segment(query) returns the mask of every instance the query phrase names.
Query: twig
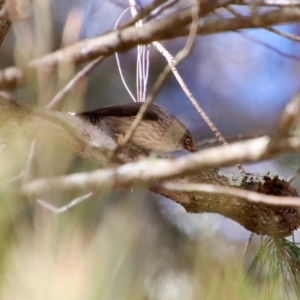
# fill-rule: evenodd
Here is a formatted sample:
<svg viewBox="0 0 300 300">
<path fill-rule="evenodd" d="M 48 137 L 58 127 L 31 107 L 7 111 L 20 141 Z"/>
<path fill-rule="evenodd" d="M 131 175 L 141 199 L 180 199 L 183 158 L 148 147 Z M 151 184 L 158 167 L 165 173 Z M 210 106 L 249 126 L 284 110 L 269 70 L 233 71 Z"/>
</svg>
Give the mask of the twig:
<svg viewBox="0 0 300 300">
<path fill-rule="evenodd" d="M 175 183 L 177 184 L 168 183 L 164 183 L 159 185 L 165 189 L 173 191 L 187 192 L 198 193 L 203 193 L 225 195 L 238 197 L 244 199 L 250 202 L 257 203 L 261 203 L 279 206 L 288 206 L 286 205 L 300 206 L 300 197 L 291 197 L 277 196 L 267 195 L 260 193 L 232 187 L 225 187 L 208 184 L 183 184 Z"/>
<path fill-rule="evenodd" d="M 297 171 L 296 171 L 294 175 L 287 179 L 287 181 L 291 184 L 300 174 L 300 166 Z"/>
<path fill-rule="evenodd" d="M 125 78 L 123 74 L 120 62 L 118 53 L 116 52 L 115 54 L 118 70 L 123 84 L 128 93 L 134 102 L 136 102 L 136 99 L 126 82 Z M 128 6 L 128 8 L 124 10 L 117 20 L 116 23 L 115 28 L 116 28 L 119 22 L 122 17 L 130 8 Z"/>
<path fill-rule="evenodd" d="M 249 247 L 254 236 L 254 233 L 251 233 L 248 239 L 243 252 L 241 264 L 241 268 L 242 270 L 245 263 L 246 256 L 249 249 Z"/>
<path fill-rule="evenodd" d="M 300 4 L 300 1 L 298 0 L 256 0 L 255 3 L 258 6 L 270 6 L 281 7 L 296 6 Z M 233 4 L 238 5 L 250 5 L 253 3 L 252 0 L 241 0 L 243 1 L 238 0 L 233 2 Z"/>
<path fill-rule="evenodd" d="M 175 77 L 183 90 L 197 111 L 215 135 L 221 144 L 226 145 L 227 143 L 226 139 L 224 137 L 202 108 L 200 106 L 180 75 L 177 69 L 173 59 L 170 55 L 168 52 L 165 56 Z M 192 42 L 187 47 L 188 52 L 184 49 L 182 53 L 179 53 L 178 57 L 180 57 L 180 54 L 182 54 L 184 58 L 191 50 L 194 41 L 193 39 Z M 195 40 L 196 31 L 194 32 L 193 24 L 196 24 L 195 19 L 196 12 L 192 15 L 194 16 L 193 20 L 194 20 L 191 26 L 191 31 L 190 36 L 192 36 Z M 237 167 L 240 171 L 240 172 L 245 174 L 246 173 L 242 166 L 243 165 L 238 164 Z M 156 42 L 153 43 L 158 47 L 159 50 L 162 46 Z M 165 52 L 163 48 L 163 53 Z M 176 58 L 175 61 L 176 63 Z"/>
<path fill-rule="evenodd" d="M 152 19 L 156 18 L 156 17 L 161 15 L 163 11 L 171 7 L 176 4 L 179 0 L 173 0 L 169 1 L 169 3 L 167 3 L 158 8 L 157 11 L 156 11 L 152 13 L 148 16 L 147 16 L 145 21 L 148 21 Z"/>
<path fill-rule="evenodd" d="M 24 171 L 21 171 L 18 175 L 14 176 L 14 177 L 7 180 L 0 181 L 0 185 L 5 185 L 10 184 L 19 180 L 23 178 L 24 176 Z"/>
<path fill-rule="evenodd" d="M 276 28 L 270 27 L 266 27 L 267 30 L 274 33 L 286 38 L 287 38 L 293 41 L 300 42 L 300 37 L 293 34 L 291 34 L 287 32 L 285 32 Z"/>
<path fill-rule="evenodd" d="M 145 101 L 147 88 L 147 84 L 149 71 L 149 49 L 148 45 L 137 45 L 137 55 L 136 76 L 136 80 L 137 98 L 137 102 L 141 102 Z M 137 5 L 135 0 L 128 0 L 130 5 L 130 9 L 132 17 L 133 17 L 137 16 Z M 141 19 L 136 22 L 135 26 L 138 27 L 143 27 L 143 22 Z"/>
<path fill-rule="evenodd" d="M 36 140 L 33 140 L 31 143 L 30 149 L 26 163 L 25 169 L 24 172 L 23 184 L 27 183 L 29 181 L 32 170 L 32 164 L 34 156 L 36 144 Z"/>
<path fill-rule="evenodd" d="M 237 29 L 238 30 L 234 30 L 235 32 L 244 38 L 250 40 L 267 48 L 277 53 L 278 54 L 290 59 L 299 60 L 300 60 L 300 57 L 299 57 L 285 53 L 268 44 L 264 42 L 249 36 L 245 34 L 241 31 Z M 241 19 L 245 17 L 243 15 L 239 13 L 231 7 L 229 6 L 228 6 L 225 8 L 237 18 L 240 20 Z M 269 31 L 275 32 L 276 30 L 277 29 L 273 29 L 267 26 L 264 26 L 265 29 Z"/>
<path fill-rule="evenodd" d="M 125 28 L 133 25 L 140 20 L 148 16 L 151 12 L 164 3 L 168 1 L 169 0 L 155 0 L 147 6 L 145 7 L 129 21 L 124 24 L 123 24 L 118 28 Z"/>
<path fill-rule="evenodd" d="M 293 97 L 291 101 L 287 104 L 284 110 L 281 115 L 280 119 L 277 125 L 277 133 L 280 135 L 284 136 L 288 136 L 295 125 L 300 124 L 300 91 L 298 91 Z"/>
<path fill-rule="evenodd" d="M 93 192 L 91 192 L 87 194 L 79 197 L 73 200 L 66 205 L 65 205 L 61 207 L 57 207 L 43 200 L 39 199 L 36 200 L 37 203 L 48 210 L 56 214 L 59 214 L 65 212 L 71 208 L 75 206 L 80 203 L 89 198 L 93 195 Z"/>
<path fill-rule="evenodd" d="M 226 137 L 226 141 L 229 143 L 245 140 L 253 138 L 261 137 L 265 134 L 250 134 L 246 135 L 242 134 L 238 134 L 240 135 L 230 137 Z M 219 142 L 217 138 L 213 138 L 209 139 L 205 139 L 196 143 L 197 147 L 201 147 L 210 145 L 219 144 Z"/>
<path fill-rule="evenodd" d="M 75 87 L 80 81 L 83 77 L 87 76 L 100 64 L 107 58 L 103 56 L 96 59 L 91 62 L 80 71 L 69 81 L 67 85 L 62 88 L 56 95 L 46 106 L 46 108 L 51 109 L 55 109 L 59 103 L 71 89 Z"/>
<path fill-rule="evenodd" d="M 236 30 L 235 33 L 236 33 L 244 38 L 248 40 L 256 43 L 262 46 L 271 50 L 284 57 L 295 60 L 300 61 L 300 57 L 298 56 L 293 55 L 285 53 L 275 48 L 268 44 L 258 40 L 254 38 L 249 36 L 238 30 Z"/>
</svg>

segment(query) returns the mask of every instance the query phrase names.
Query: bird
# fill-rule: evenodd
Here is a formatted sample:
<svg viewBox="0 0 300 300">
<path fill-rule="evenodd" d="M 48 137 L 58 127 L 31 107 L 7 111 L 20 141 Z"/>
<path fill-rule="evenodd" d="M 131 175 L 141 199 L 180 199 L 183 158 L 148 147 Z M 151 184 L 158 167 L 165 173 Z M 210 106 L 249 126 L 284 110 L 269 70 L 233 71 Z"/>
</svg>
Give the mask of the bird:
<svg viewBox="0 0 300 300">
<path fill-rule="evenodd" d="M 183 123 L 161 106 L 156 104 L 151 104 L 144 114 L 140 123 L 131 137 L 130 142 L 138 147 L 150 152 L 165 153 L 186 150 L 190 152 L 195 152 L 196 150 L 193 137 L 190 132 Z M 91 111 L 72 113 L 69 114 L 80 117 L 118 137 L 118 143 L 121 144 L 123 139 L 139 111 L 143 103 L 144 102 L 134 102 L 126 104 L 115 105 L 99 108 Z"/>
</svg>

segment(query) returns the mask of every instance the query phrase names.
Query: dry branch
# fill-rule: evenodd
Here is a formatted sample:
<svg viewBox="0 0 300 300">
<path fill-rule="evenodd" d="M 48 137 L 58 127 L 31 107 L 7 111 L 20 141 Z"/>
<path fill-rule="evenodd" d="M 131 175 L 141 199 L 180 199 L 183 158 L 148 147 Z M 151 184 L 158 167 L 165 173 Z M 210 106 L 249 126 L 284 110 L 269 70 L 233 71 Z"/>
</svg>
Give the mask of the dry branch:
<svg viewBox="0 0 300 300">
<path fill-rule="evenodd" d="M 58 64 L 70 63 L 77 65 L 88 62 L 100 56 L 109 56 L 116 52 L 124 52 L 138 45 L 148 44 L 154 41 L 159 41 L 188 35 L 192 19 L 190 7 L 165 18 L 145 23 L 142 28 L 131 26 L 115 30 L 93 39 L 84 40 L 35 60 L 31 61 L 28 65 L 28 70 L 41 69 L 47 72 L 53 72 Z M 234 3 L 228 0 L 221 0 L 219 1 L 207 1 L 201 4 L 199 12 L 199 17 L 201 17 L 201 24 L 198 30 L 198 34 L 209 34 L 241 29 L 263 27 L 285 23 L 290 23 L 300 21 L 300 8 L 296 7 L 287 7 L 264 13 L 239 18 L 221 19 L 216 20 L 209 17 L 205 18 L 206 15 L 218 8 Z M 11 67 L 0 72 L 0 89 L 6 89 L 13 88 L 25 82 L 25 71 L 18 68 Z"/>
</svg>

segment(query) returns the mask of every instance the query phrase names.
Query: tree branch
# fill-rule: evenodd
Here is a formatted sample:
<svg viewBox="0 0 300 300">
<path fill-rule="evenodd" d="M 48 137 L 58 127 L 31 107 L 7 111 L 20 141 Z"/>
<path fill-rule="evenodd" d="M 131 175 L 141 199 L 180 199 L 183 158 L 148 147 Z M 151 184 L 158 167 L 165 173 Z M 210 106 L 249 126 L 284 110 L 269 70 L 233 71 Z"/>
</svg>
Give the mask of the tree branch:
<svg viewBox="0 0 300 300">
<path fill-rule="evenodd" d="M 142 28 L 133 26 L 115 30 L 93 39 L 84 40 L 35 60 L 31 61 L 28 65 L 29 70 L 33 70 L 38 68 L 51 73 L 59 63 L 72 63 L 76 65 L 82 64 L 101 56 L 109 56 L 116 52 L 124 52 L 138 45 L 148 44 L 154 41 L 164 40 L 187 35 L 189 34 L 189 26 L 192 20 L 191 9 L 187 8 L 168 17 L 145 23 Z M 199 12 L 199 17 L 201 17 L 201 24 L 198 30 L 198 34 L 209 34 L 234 30 L 250 28 L 256 28 L 291 22 L 296 22 L 300 20 L 300 8 L 296 7 L 288 7 L 250 16 L 246 16 L 242 18 L 235 18 L 215 20 L 209 17 L 203 18 L 208 14 L 218 8 L 231 4 L 233 1 L 225 0 L 202 2 Z M 24 71 L 17 68 L 10 68 L 0 72 L 0 89 L 9 88 L 13 88 L 25 82 L 25 75 Z"/>
<path fill-rule="evenodd" d="M 258 234 L 267 234 L 271 236 L 285 236 L 300 225 L 300 220 L 298 208 L 284 204 L 283 206 L 277 207 L 268 203 L 255 203 L 247 201 L 241 195 L 215 194 L 208 194 L 207 191 L 202 192 L 173 190 L 157 183 L 167 180 L 174 184 L 192 184 L 207 183 L 225 187 L 232 185 L 227 176 L 213 169 L 220 166 L 226 166 L 242 162 L 251 162 L 272 157 L 279 154 L 300 149 L 300 138 L 280 139 L 273 140 L 271 137 L 265 136 L 260 138 L 204 150 L 200 152 L 176 159 L 150 159 L 137 160 L 143 156 L 143 152 L 129 145 L 118 154 L 118 160 L 112 164 L 118 167 L 102 169 L 89 173 L 74 174 L 55 178 L 42 178 L 32 182 L 22 189 L 25 194 L 36 197 L 49 193 L 66 193 L 78 191 L 94 191 L 101 192 L 113 189 L 126 188 L 138 185 L 148 188 L 181 204 L 187 211 L 195 213 L 206 212 L 212 212 L 221 214 L 238 222 L 246 228 Z M 78 155 L 102 165 L 108 165 L 111 151 L 115 149 L 116 143 L 113 139 L 100 129 L 81 119 L 67 114 L 43 110 L 29 109 L 13 101 L 2 98 L 0 100 L 0 130 L 3 135 L 8 131 L 13 133 L 20 132 L 29 138 L 56 144 L 64 149 L 70 149 Z M 239 186 L 243 189 L 262 193 L 295 197 L 298 193 L 285 181 L 265 176 L 257 181 L 251 173 L 240 180 Z"/>
<path fill-rule="evenodd" d="M 300 20 L 300 8 L 292 7 L 294 8 L 286 7 L 281 9 L 273 10 L 265 13 L 250 15 L 252 16 L 243 16 L 232 18 L 212 20 L 208 18 L 202 20 L 202 24 L 198 29 L 198 34 L 213 34 L 223 32 L 254 28 L 258 28 L 288 23 L 299 22 Z M 184 31 L 180 32 L 181 36 L 187 33 L 187 27 Z"/>
</svg>

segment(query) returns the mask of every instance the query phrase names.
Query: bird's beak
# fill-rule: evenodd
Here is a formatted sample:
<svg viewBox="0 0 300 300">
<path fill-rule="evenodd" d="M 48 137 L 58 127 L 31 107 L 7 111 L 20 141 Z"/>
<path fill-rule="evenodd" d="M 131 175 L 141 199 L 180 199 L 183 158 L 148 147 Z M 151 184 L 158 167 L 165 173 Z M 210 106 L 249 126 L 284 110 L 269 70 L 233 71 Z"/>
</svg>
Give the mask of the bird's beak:
<svg viewBox="0 0 300 300">
<path fill-rule="evenodd" d="M 190 147 L 189 146 L 188 151 L 193 152 L 191 153 L 197 152 L 197 149 L 194 147 Z"/>
</svg>

